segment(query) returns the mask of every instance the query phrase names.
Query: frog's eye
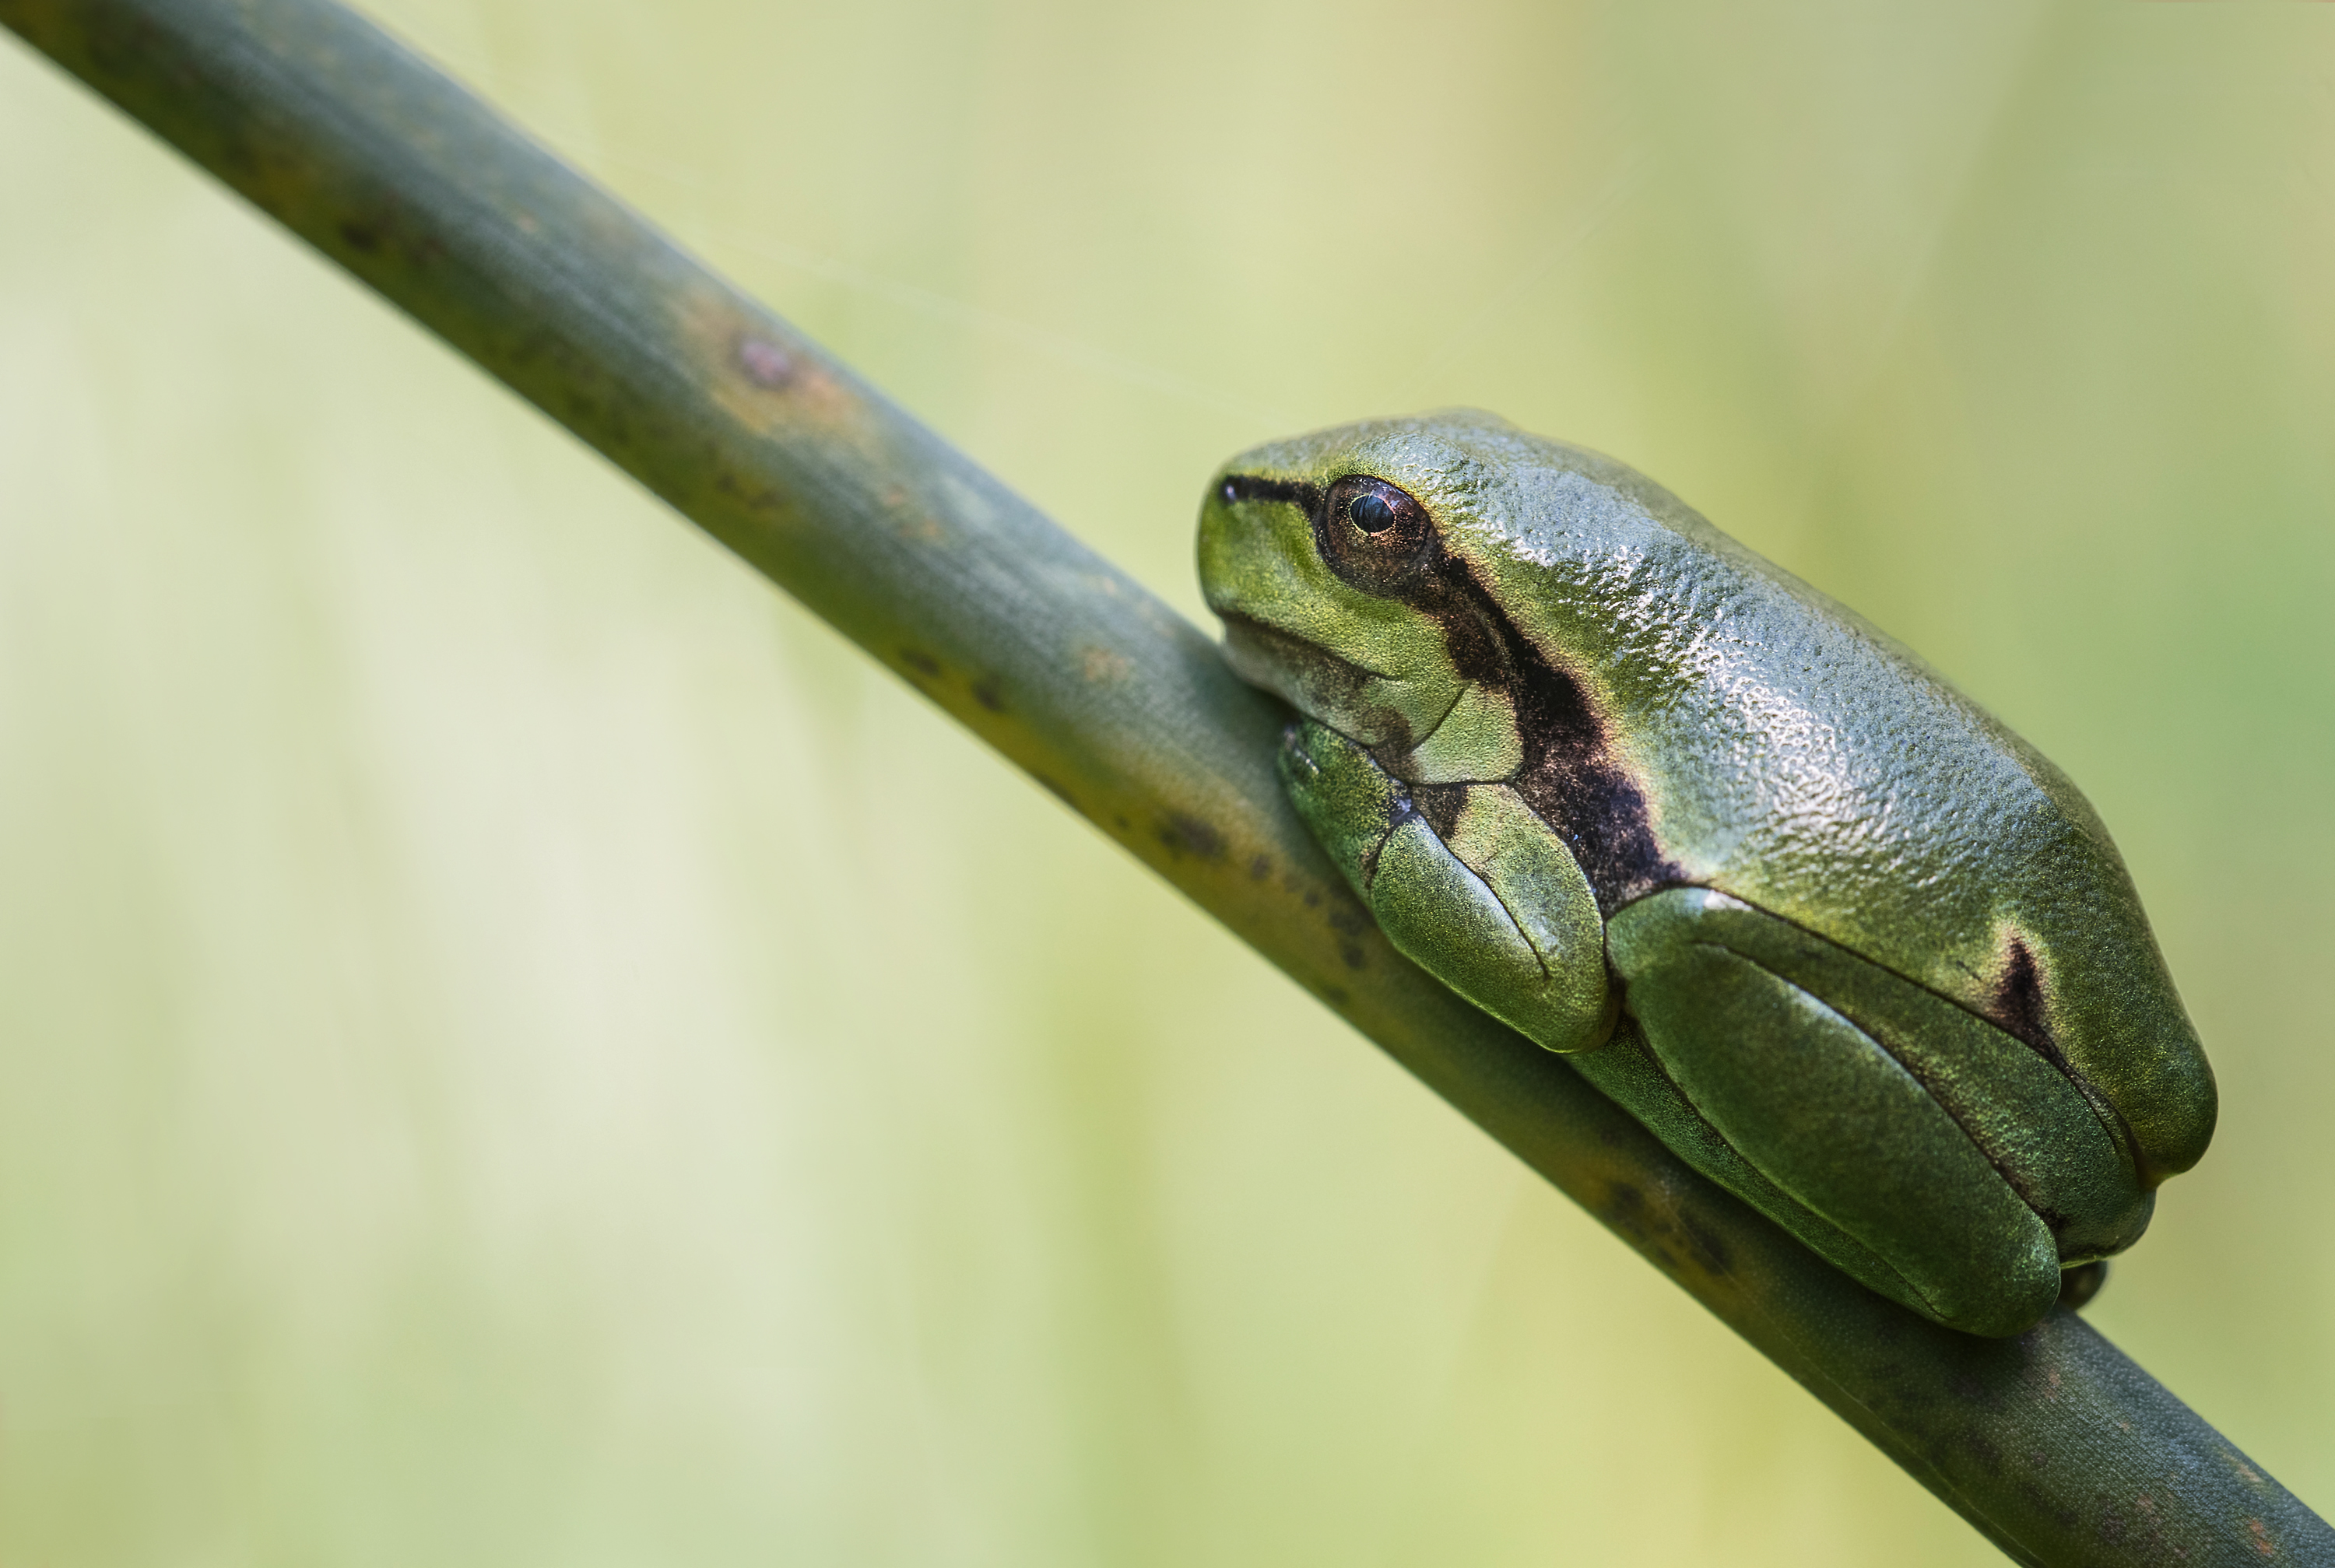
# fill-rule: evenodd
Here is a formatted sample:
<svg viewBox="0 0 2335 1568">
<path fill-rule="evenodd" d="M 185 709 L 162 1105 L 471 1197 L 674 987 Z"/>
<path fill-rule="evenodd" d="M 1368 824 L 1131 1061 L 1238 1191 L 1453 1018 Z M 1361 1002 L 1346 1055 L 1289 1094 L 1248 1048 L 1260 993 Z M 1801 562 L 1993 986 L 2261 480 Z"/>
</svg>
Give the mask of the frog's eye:
<svg viewBox="0 0 2335 1568">
<path fill-rule="evenodd" d="M 1371 593 L 1385 593 L 1413 575 L 1430 557 L 1435 537 L 1431 520 L 1419 501 L 1398 487 L 1368 475 L 1352 475 L 1335 481 L 1328 489 L 1317 522 L 1317 542 L 1328 565 L 1347 581 Z"/>
<path fill-rule="evenodd" d="M 1350 520 L 1363 533 L 1376 535 L 1394 526 L 1397 519 L 1394 508 L 1377 491 L 1366 491 L 1349 501 L 1347 510 Z"/>
</svg>

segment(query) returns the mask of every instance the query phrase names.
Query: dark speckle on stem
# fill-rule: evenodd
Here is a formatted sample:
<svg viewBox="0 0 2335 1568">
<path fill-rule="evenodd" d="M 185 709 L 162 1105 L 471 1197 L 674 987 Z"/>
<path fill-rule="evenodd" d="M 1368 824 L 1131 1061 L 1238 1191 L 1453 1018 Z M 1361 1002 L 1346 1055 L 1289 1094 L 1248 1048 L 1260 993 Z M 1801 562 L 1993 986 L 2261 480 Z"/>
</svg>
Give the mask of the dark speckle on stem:
<svg viewBox="0 0 2335 1568">
<path fill-rule="evenodd" d="M 342 239 L 353 248 L 366 254 L 374 254 L 381 248 L 382 237 L 378 229 L 370 224 L 351 218 L 341 223 L 338 231 Z"/>
<path fill-rule="evenodd" d="M 1174 813 L 1160 820 L 1156 830 L 1158 841 L 1177 857 L 1187 854 L 1200 859 L 1210 860 L 1221 857 L 1226 850 L 1222 833 L 1206 821 L 1187 813 Z"/>
<path fill-rule="evenodd" d="M 974 682 L 971 688 L 972 693 L 983 708 L 993 712 L 1003 712 L 1005 705 L 996 677 L 983 677 Z"/>
<path fill-rule="evenodd" d="M 1367 959 L 1363 949 L 1359 944 L 1351 941 L 1342 944 L 1340 950 L 1341 960 L 1351 969 L 1359 971 L 1366 966 Z"/>
<path fill-rule="evenodd" d="M 938 660 L 931 653 L 915 647 L 904 647 L 899 652 L 900 662 L 910 670 L 922 676 L 932 677 L 938 675 L 941 667 Z"/>
<path fill-rule="evenodd" d="M 776 487 L 762 485 L 750 487 L 741 482 L 738 474 L 723 469 L 715 474 L 712 483 L 716 491 L 756 510 L 778 510 L 785 505 L 784 498 Z"/>
<path fill-rule="evenodd" d="M 1254 881 L 1262 881 L 1270 876 L 1272 869 L 1272 862 L 1268 857 L 1259 854 L 1252 859 L 1249 868 L 1250 878 Z"/>
<path fill-rule="evenodd" d="M 1950 1374 L 1943 1382 L 1949 1395 L 1960 1403 L 1982 1408 L 1991 1407 L 1993 1402 L 1993 1391 L 1984 1378 L 1974 1372 L 1964 1370 Z"/>
<path fill-rule="evenodd" d="M 1681 1207 L 1679 1212 L 1679 1223 L 1689 1244 L 1690 1255 L 1713 1275 L 1729 1273 L 1732 1259 L 1731 1250 L 1721 1234 L 1704 1222 L 1691 1210 Z"/>
<path fill-rule="evenodd" d="M 1610 1224 L 1627 1236 L 1642 1242 L 1646 1238 L 1646 1227 L 1643 1214 L 1645 1204 L 1642 1191 L 1633 1184 L 1614 1181 L 1609 1186 L 1604 1213 Z"/>
</svg>

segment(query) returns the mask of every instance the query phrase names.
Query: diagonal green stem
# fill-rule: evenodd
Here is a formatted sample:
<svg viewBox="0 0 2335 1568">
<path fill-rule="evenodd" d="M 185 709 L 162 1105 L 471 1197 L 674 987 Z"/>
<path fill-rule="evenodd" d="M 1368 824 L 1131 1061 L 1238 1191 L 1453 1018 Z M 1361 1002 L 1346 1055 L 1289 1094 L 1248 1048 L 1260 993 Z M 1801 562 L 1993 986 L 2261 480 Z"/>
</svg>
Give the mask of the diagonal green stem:
<svg viewBox="0 0 2335 1568">
<path fill-rule="evenodd" d="M 775 318 L 364 21 L 325 0 L 0 0 L 1 20 L 568 428 L 865 647 L 1351 1021 L 1442 1096 L 1578 1201 L 2019 1561 L 2038 1564 L 2335 1563 L 2335 1533 L 2074 1314 L 2062 1310 L 2016 1341 L 1981 1341 L 1932 1326 L 1864 1291 L 1681 1164 L 1563 1064 L 1456 999 L 1392 951 L 1306 837 L 1271 775 L 1280 711 L 1229 677 L 1209 639 Z"/>
</svg>

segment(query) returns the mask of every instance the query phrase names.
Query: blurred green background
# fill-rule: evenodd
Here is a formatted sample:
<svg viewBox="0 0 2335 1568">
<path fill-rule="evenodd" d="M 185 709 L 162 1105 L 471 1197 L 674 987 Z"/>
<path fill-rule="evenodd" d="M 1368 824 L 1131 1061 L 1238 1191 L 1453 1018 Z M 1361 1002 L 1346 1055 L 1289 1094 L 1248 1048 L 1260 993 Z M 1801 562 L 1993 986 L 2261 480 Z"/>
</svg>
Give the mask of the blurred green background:
<svg viewBox="0 0 2335 1568">
<path fill-rule="evenodd" d="M 1796 1387 L 1356 1037 L 864 659 L 575 444 L 7 39 L 0 67 L 0 1564 L 1987 1563 L 1994 1553 Z M 2335 1508 L 2335 1031 L 2321 1002 L 2335 939 L 2335 8 L 2301 5 L 1186 5 L 383 0 L 376 14 L 1197 617 L 1188 538 L 1200 483 L 1235 448 L 1346 417 L 1467 402 L 1619 455 L 1918 648 L 2070 771 L 2117 831 L 2222 1079 L 2222 1133 L 2090 1315 L 2315 1506 Z"/>
</svg>

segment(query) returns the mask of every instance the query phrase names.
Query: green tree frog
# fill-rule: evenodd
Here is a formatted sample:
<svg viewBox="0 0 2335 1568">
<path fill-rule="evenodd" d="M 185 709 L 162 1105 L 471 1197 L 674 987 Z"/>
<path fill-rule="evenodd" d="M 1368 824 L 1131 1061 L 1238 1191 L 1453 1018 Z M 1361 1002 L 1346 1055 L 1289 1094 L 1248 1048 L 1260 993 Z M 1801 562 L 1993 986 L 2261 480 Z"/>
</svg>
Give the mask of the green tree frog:
<svg viewBox="0 0 2335 1568">
<path fill-rule="evenodd" d="M 1399 949 L 1457 992 L 1565 1059 L 1683 1157 L 1869 1287 L 1952 1328 L 2001 1337 L 2031 1326 L 2060 1297 L 2062 1273 L 2131 1245 L 2149 1221 L 2156 1186 L 2201 1157 L 2216 1118 L 2215 1085 L 2118 856 L 2093 809 L 2058 769 L 1899 645 L 1847 609 L 1745 548 L 1630 468 L 1475 412 L 1351 424 L 1235 457 L 1213 480 L 1200 516 L 1199 573 L 1235 670 L 1294 707 L 1279 768 L 1298 811 Z"/>
</svg>

